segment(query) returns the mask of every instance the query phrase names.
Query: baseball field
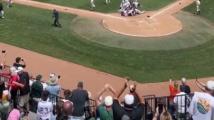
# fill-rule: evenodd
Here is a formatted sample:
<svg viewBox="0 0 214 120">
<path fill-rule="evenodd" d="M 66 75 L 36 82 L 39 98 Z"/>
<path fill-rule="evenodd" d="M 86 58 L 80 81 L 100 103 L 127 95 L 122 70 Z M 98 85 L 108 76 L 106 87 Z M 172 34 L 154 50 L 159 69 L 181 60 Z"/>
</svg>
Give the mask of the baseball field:
<svg viewBox="0 0 214 120">
<path fill-rule="evenodd" d="M 184 76 L 188 78 L 203 77 L 209 77 L 214 76 L 214 9 L 214 0 L 204 0 L 201 5 L 201 15 L 194 15 L 195 9 L 195 4 L 194 2 L 189 6 L 172 14 L 181 24 L 182 29 L 172 34 L 159 37 L 143 37 L 131 36 L 115 33 L 110 30 L 105 28 L 100 20 L 89 17 L 85 17 L 63 12 L 60 13 L 60 23 L 62 24 L 62 28 L 52 27 L 52 11 L 18 4 L 15 3 L 12 8 L 5 8 L 5 19 L 0 19 L 0 42 L 6 43 L 12 45 L 64 60 L 75 63 L 101 71 L 122 77 L 128 76 L 130 78 L 139 82 L 157 82 L 169 80 L 169 78 L 178 79 Z M 39 2 L 43 2 L 82 9 L 89 10 L 90 6 L 89 1 L 85 0 L 38 0 Z M 140 0 L 141 10 L 148 11 L 156 11 L 177 1 L 171 0 Z M 111 4 L 107 5 L 101 0 L 97 0 L 95 12 L 111 15 L 117 13 L 118 7 L 119 9 L 120 0 L 112 0 Z M 166 25 L 165 28 L 170 27 Z"/>
</svg>

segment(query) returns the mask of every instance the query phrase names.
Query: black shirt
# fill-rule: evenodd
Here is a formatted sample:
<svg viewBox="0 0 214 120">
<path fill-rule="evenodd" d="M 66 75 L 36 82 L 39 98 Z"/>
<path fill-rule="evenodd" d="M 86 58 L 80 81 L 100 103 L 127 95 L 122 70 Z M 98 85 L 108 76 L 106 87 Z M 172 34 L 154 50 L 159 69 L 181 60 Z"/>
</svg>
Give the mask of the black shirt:
<svg viewBox="0 0 214 120">
<path fill-rule="evenodd" d="M 59 17 L 59 15 L 58 11 L 54 10 L 53 13 L 53 17 L 56 19 L 60 18 Z"/>
<path fill-rule="evenodd" d="M 14 63 L 13 66 L 17 68 L 20 67 L 25 68 L 27 66 L 19 63 Z"/>
<path fill-rule="evenodd" d="M 112 105 L 113 110 L 114 120 L 121 120 L 121 119 L 123 116 L 124 115 L 130 116 L 128 117 L 132 120 L 141 120 L 142 117 L 144 113 L 144 106 L 143 104 L 139 104 L 131 109 L 126 109 L 126 108 L 121 106 L 118 100 L 115 99 L 113 102 L 113 107 Z"/>
<path fill-rule="evenodd" d="M 24 87 L 22 88 L 20 88 L 20 96 L 28 94 L 30 91 L 29 79 L 29 75 L 28 72 L 23 71 L 23 72 L 19 74 L 20 79 L 20 83 L 24 85 Z"/>
<path fill-rule="evenodd" d="M 79 117 L 84 115 L 84 113 L 85 103 L 89 100 L 88 93 L 86 90 L 78 89 L 74 89 L 76 90 L 73 90 L 69 99 L 69 100 L 73 102 L 74 106 L 74 110 L 72 115 L 75 116 L 79 116 Z"/>
<path fill-rule="evenodd" d="M 191 90 L 189 86 L 187 85 L 180 85 L 180 90 L 183 89 L 186 94 L 190 94 L 191 92 Z"/>
<path fill-rule="evenodd" d="M 3 92 L 5 89 L 5 84 L 6 83 L 2 82 L 0 84 L 0 99 L 2 99 Z"/>
</svg>

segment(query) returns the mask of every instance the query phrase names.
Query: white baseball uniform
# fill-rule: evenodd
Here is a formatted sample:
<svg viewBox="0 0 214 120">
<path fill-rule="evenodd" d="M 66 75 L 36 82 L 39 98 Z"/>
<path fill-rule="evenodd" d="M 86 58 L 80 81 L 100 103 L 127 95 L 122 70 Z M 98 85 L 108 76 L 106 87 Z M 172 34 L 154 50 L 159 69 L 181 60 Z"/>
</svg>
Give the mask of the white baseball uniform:
<svg viewBox="0 0 214 120">
<path fill-rule="evenodd" d="M 95 5 L 94 0 L 90 0 L 91 8 L 95 8 L 96 6 Z"/>
<path fill-rule="evenodd" d="M 196 0 L 195 3 L 196 1 L 196 11 L 199 12 L 200 10 L 200 4 L 201 4 L 200 0 Z"/>
</svg>

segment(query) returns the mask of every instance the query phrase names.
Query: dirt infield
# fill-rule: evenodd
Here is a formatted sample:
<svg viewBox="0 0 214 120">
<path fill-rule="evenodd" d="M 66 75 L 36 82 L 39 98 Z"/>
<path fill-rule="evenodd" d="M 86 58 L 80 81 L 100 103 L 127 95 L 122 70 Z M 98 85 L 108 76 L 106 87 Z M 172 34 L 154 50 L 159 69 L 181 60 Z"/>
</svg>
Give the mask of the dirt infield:
<svg viewBox="0 0 214 120">
<path fill-rule="evenodd" d="M 59 82 L 62 86 L 64 88 L 70 89 L 75 88 L 77 82 L 81 80 L 85 82 L 85 88 L 89 90 L 92 94 L 92 96 L 93 96 L 97 95 L 99 91 L 103 88 L 104 84 L 108 83 L 112 85 L 116 90 L 118 90 L 122 87 L 124 82 L 124 78 L 122 78 L 106 73 L 102 72 L 79 65 L 61 60 L 40 54 L 23 49 L 13 46 L 1 43 L 0 42 L 0 47 L 1 49 L 5 49 L 7 51 L 6 60 L 6 64 L 11 65 L 13 62 L 16 56 L 20 56 L 24 58 L 26 62 L 27 66 L 27 68 L 26 68 L 32 75 L 41 74 L 44 76 L 44 80 L 48 78 L 49 73 L 53 72 L 58 74 L 62 76 L 62 78 Z M 138 83 L 137 87 L 137 91 L 143 96 L 144 95 L 149 95 L 153 94 L 157 96 L 169 95 L 168 88 L 168 83 L 166 82 L 162 82 L 160 83 L 150 83 L 142 84 Z M 189 80 L 188 83 L 193 91 L 198 91 L 198 88 L 195 83 L 194 80 Z M 201 78 L 203 79 L 199 79 L 199 80 L 204 82 L 211 79 L 214 79 L 214 78 Z"/>
<path fill-rule="evenodd" d="M 47 9 L 54 9 L 54 8 L 62 12 L 70 13 L 75 14 L 79 16 L 87 17 L 101 20 L 105 28 L 109 29 L 111 31 L 125 35 L 141 37 L 156 37 L 170 35 L 175 33 L 181 30 L 182 28 L 182 23 L 173 16 L 172 15 L 193 2 L 193 0 L 179 0 L 157 11 L 150 12 L 146 12 L 143 14 L 137 16 L 131 17 L 123 17 L 118 14 L 114 15 L 110 14 L 106 14 L 95 12 L 84 10 L 66 7 L 51 4 L 38 2 L 37 1 L 23 0 L 15 0 L 15 3 L 27 5 L 40 8 Z"/>
</svg>

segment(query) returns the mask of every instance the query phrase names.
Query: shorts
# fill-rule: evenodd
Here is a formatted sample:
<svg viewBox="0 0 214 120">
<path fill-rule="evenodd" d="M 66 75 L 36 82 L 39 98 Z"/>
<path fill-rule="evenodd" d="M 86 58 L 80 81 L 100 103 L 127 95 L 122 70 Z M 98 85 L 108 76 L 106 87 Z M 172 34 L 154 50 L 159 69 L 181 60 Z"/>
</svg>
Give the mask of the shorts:
<svg viewBox="0 0 214 120">
<path fill-rule="evenodd" d="M 19 101 L 19 106 L 21 107 L 28 106 L 29 98 L 29 94 L 25 94 L 27 95 L 20 96 Z"/>
</svg>

